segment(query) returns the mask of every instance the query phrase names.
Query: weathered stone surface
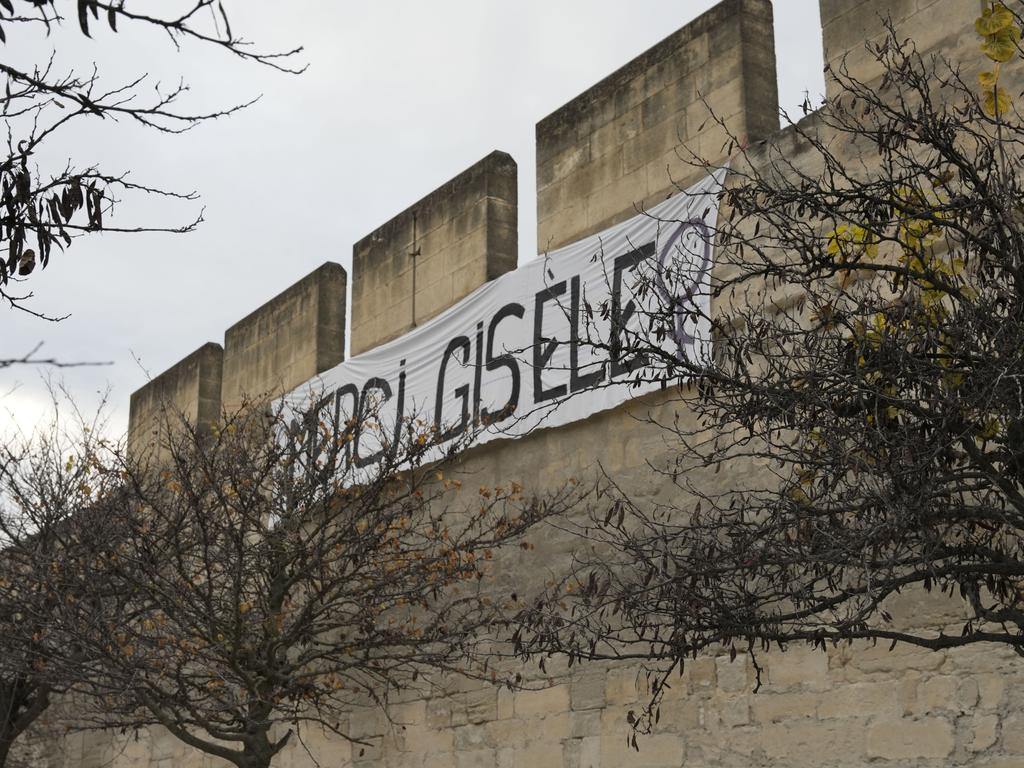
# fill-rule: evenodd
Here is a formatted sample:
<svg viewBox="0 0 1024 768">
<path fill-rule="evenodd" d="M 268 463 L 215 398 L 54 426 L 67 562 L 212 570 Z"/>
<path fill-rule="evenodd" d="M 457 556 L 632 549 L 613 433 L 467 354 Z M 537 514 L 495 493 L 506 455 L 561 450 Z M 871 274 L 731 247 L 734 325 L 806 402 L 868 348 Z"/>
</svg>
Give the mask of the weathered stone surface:
<svg viewBox="0 0 1024 768">
<path fill-rule="evenodd" d="M 905 35 L 913 38 L 919 50 L 940 48 L 957 63 L 967 56 L 976 56 L 976 36 L 972 25 L 983 4 L 978 0 L 820 0 L 821 18 L 825 60 L 832 67 L 844 67 L 849 74 L 864 82 L 870 83 L 880 76 L 881 72 L 874 55 L 865 48 L 865 41 L 878 41 L 885 35 L 882 19 L 892 19 L 899 37 Z M 837 92 L 837 82 L 829 76 L 826 80 L 826 95 L 832 98 Z"/>
<path fill-rule="evenodd" d="M 180 417 L 197 426 L 205 427 L 218 420 L 221 413 L 221 396 L 223 365 L 223 349 L 219 344 L 207 343 L 156 377 L 132 394 L 130 400 L 128 439 L 128 450 L 133 457 L 140 458 L 147 451 L 157 448 L 166 429 L 173 428 Z"/>
<path fill-rule="evenodd" d="M 606 682 L 604 673 L 599 670 L 586 671 L 571 682 L 570 691 L 571 706 L 573 710 L 583 710 L 601 708 L 605 705 L 605 692 Z"/>
<path fill-rule="evenodd" d="M 775 132 L 779 125 L 772 27 L 772 6 L 767 0 L 725 0 L 537 123 L 538 242 L 541 252 L 551 250 L 627 218 L 676 190 L 676 185 L 701 174 L 685 161 L 689 149 L 713 160 L 723 156 L 728 139 L 708 113 L 708 104 L 738 136 L 753 141 Z"/>
<path fill-rule="evenodd" d="M 735 692 L 746 690 L 748 686 L 747 658 L 742 655 L 731 661 L 728 656 L 718 656 L 716 660 L 716 675 L 718 686 L 722 691 Z"/>
<path fill-rule="evenodd" d="M 825 719 L 839 719 L 855 717 L 869 717 L 874 716 L 895 717 L 900 714 L 897 687 L 893 681 L 879 683 L 859 683 L 843 686 L 821 695 L 821 701 L 817 711 L 818 717 Z"/>
<path fill-rule="evenodd" d="M 971 740 L 966 747 L 973 752 L 980 752 L 986 750 L 995 744 L 998 736 L 999 718 L 994 715 L 977 715 L 971 719 Z"/>
<path fill-rule="evenodd" d="M 539 690 L 526 690 L 517 692 L 514 705 L 516 716 L 521 718 L 542 717 L 548 714 L 561 713 L 567 712 L 570 708 L 569 697 L 569 685 L 562 684 Z"/>
<path fill-rule="evenodd" d="M 225 333 L 222 402 L 229 411 L 238 407 L 245 400 L 266 401 L 299 386 L 318 374 L 344 361 L 347 274 L 339 264 L 327 262 L 230 327 Z"/>
<path fill-rule="evenodd" d="M 517 266 L 517 168 L 514 160 L 503 152 L 493 152 L 356 243 L 353 248 L 353 274 L 351 352 L 355 355 L 409 331 L 414 323 L 422 323 L 455 303 L 480 285 Z M 414 220 L 417 256 L 412 259 Z M 414 271 L 417 290 L 413 295 Z"/>
<path fill-rule="evenodd" d="M 947 719 L 935 717 L 928 717 L 917 720 L 897 719 L 884 719 L 872 725 L 867 731 L 867 754 L 871 757 L 892 760 L 906 760 L 920 758 L 945 758 L 953 751 L 955 744 L 953 727 Z"/>
</svg>

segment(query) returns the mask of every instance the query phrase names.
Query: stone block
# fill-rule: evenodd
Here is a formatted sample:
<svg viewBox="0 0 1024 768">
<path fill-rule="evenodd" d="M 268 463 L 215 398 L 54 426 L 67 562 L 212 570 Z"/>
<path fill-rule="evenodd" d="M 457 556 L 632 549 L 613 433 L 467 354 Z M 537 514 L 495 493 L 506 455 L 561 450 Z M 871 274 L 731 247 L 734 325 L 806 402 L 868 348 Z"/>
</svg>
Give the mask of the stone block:
<svg viewBox="0 0 1024 768">
<path fill-rule="evenodd" d="M 447 728 L 433 728 L 422 725 L 406 726 L 405 735 L 405 746 L 408 751 L 420 754 L 451 753 L 454 749 L 454 734 L 452 730 Z"/>
<path fill-rule="evenodd" d="M 911 36 L 918 52 L 926 54 L 941 43 L 949 51 L 960 34 L 974 35 L 972 23 L 982 8 L 977 0 L 943 0 L 940 4 L 924 0 L 820 0 L 824 54 L 826 62 L 834 66 L 845 60 L 848 73 L 868 84 L 879 74 L 873 56 L 864 50 L 865 41 L 879 41 L 885 34 L 883 20 L 890 19 L 894 22 L 898 36 Z M 826 94 L 830 99 L 839 91 L 833 78 L 826 78 Z"/>
<path fill-rule="evenodd" d="M 1021 763 L 1019 757 L 995 756 L 972 762 L 972 768 L 1021 768 Z"/>
<path fill-rule="evenodd" d="M 689 131 L 688 112 L 702 95 L 718 113 L 730 118 L 737 134 L 753 142 L 778 130 L 778 116 L 771 4 L 765 0 L 725 0 L 539 122 L 536 129 L 538 180 L 538 242 L 542 250 L 557 248 L 634 215 L 636 204 L 675 190 L 668 173 L 650 173 L 645 167 L 658 162 L 682 141 L 698 147 L 699 133 Z M 627 177 L 643 168 L 643 184 L 625 182 Z M 547 192 L 554 184 L 563 186 L 555 193 Z M 595 197 L 582 205 L 579 197 Z M 720 158 L 718 154 L 705 158 L 712 162 Z"/>
<path fill-rule="evenodd" d="M 356 243 L 353 249 L 352 327 L 351 352 L 357 354 L 399 336 L 436 315 L 484 283 L 517 266 L 517 168 L 514 160 L 503 152 L 493 152 Z M 413 275 L 416 281 L 415 304 L 413 308 Z M 417 254 L 413 259 L 414 225 Z M 457 267 L 459 278 L 453 282 L 452 273 Z"/>
<path fill-rule="evenodd" d="M 385 719 L 378 707 L 360 707 L 351 713 L 350 718 L 349 730 L 353 738 L 358 739 L 380 736 L 385 732 Z"/>
<path fill-rule="evenodd" d="M 838 699 L 838 694 L 796 693 L 775 693 L 764 691 L 751 696 L 751 708 L 756 721 L 762 723 L 768 723 L 800 718 L 815 717 L 819 704 L 826 701 L 834 694 Z"/>
<path fill-rule="evenodd" d="M 505 748 L 521 748 L 529 742 L 534 733 L 532 727 L 536 723 L 511 718 L 507 719 L 494 721 L 484 724 L 488 746 L 498 749 Z"/>
<path fill-rule="evenodd" d="M 480 725 L 467 725 L 459 727 L 453 728 L 454 742 L 455 748 L 457 752 L 465 750 L 475 750 L 484 747 L 487 743 L 487 736 L 484 726 Z"/>
<path fill-rule="evenodd" d="M 874 716 L 895 717 L 900 714 L 898 695 L 898 685 L 894 682 L 881 682 L 879 683 L 858 683 L 834 688 L 826 693 L 821 694 L 821 700 L 818 709 L 818 716 L 825 719 Z"/>
<path fill-rule="evenodd" d="M 506 687 L 500 687 L 497 692 L 496 705 L 497 709 L 496 716 L 499 719 L 505 719 L 513 717 L 514 713 L 514 693 Z"/>
<path fill-rule="evenodd" d="M 599 735 L 601 730 L 601 709 L 590 709 L 592 710 L 574 711 L 570 714 L 570 735 L 574 738 L 579 738 Z"/>
<path fill-rule="evenodd" d="M 472 749 L 468 750 L 458 749 L 455 754 L 456 759 L 455 768 L 494 768 L 497 757 L 495 751 L 490 749 Z"/>
<path fill-rule="evenodd" d="M 522 718 L 541 717 L 568 712 L 570 708 L 569 685 L 562 684 L 538 690 L 524 690 L 517 692 L 514 705 L 516 716 Z"/>
<path fill-rule="evenodd" d="M 812 721 L 791 721 L 782 723 L 766 725 L 762 730 L 761 741 L 765 755 L 777 764 L 784 760 L 786 765 L 808 767 L 832 764 L 837 755 L 841 755 L 846 764 L 858 765 L 863 762 L 864 748 L 863 728 L 856 725 L 856 721 L 833 725 Z"/>
<path fill-rule="evenodd" d="M 786 652 L 773 654 L 767 663 L 768 677 L 773 689 L 798 686 L 805 687 L 815 690 L 821 690 L 827 687 L 828 659 L 826 653 L 803 646 L 792 646 Z"/>
<path fill-rule="evenodd" d="M 563 757 L 561 744 L 557 742 L 552 743 L 535 743 L 515 752 L 513 756 L 513 768 L 563 768 Z"/>
<path fill-rule="evenodd" d="M 606 683 L 604 671 L 590 671 L 577 676 L 570 685 L 570 699 L 571 707 L 574 711 L 600 708 L 605 705 L 605 693 Z"/>
<path fill-rule="evenodd" d="M 986 710 L 994 709 L 1000 707 L 1004 700 L 1006 684 L 1004 677 L 1000 674 L 982 674 L 975 677 L 979 688 L 979 699 L 978 704 L 979 708 Z"/>
<path fill-rule="evenodd" d="M 961 688 L 961 683 L 969 682 L 950 676 L 935 676 L 919 684 L 917 691 L 917 711 L 924 713 L 962 709 L 958 694 Z M 973 698 L 970 707 L 977 702 L 977 687 L 975 682 L 973 690 L 973 696 L 968 695 L 968 699 Z"/>
<path fill-rule="evenodd" d="M 274 398 L 301 385 L 318 374 L 344 361 L 347 276 L 340 264 L 327 262 L 230 327 L 225 333 L 222 401 L 226 409 L 233 410 L 246 401 L 263 402 Z"/>
<path fill-rule="evenodd" d="M 453 704 L 452 711 L 452 725 L 459 725 L 470 723 L 481 723 L 498 718 L 497 706 L 498 688 L 491 686 L 487 686 L 482 688 L 462 693 Z"/>
<path fill-rule="evenodd" d="M 453 708 L 451 699 L 435 696 L 428 701 L 427 706 L 426 722 L 429 727 L 437 729 L 450 727 L 452 723 L 452 710 Z"/>
<path fill-rule="evenodd" d="M 1024 715 L 1013 713 L 1004 720 L 1002 724 L 1002 746 L 1004 750 L 1012 754 L 1019 755 L 1024 755 Z"/>
<path fill-rule="evenodd" d="M 392 721 L 395 725 L 400 727 L 404 725 L 418 725 L 423 723 L 426 717 L 427 701 L 423 700 L 416 700 L 392 705 L 389 711 Z"/>
<path fill-rule="evenodd" d="M 681 735 L 668 733 L 637 736 L 637 749 L 632 748 L 629 728 L 624 724 L 610 732 L 603 732 L 600 741 L 600 756 L 603 765 L 618 768 L 657 768 L 682 765 L 685 754 L 685 742 Z"/>
<path fill-rule="evenodd" d="M 996 715 L 975 715 L 971 720 L 970 726 L 971 732 L 971 739 L 966 748 L 972 752 L 978 752 L 985 751 L 997 742 L 999 719 Z"/>
<path fill-rule="evenodd" d="M 588 737 L 580 740 L 578 768 L 601 768 L 601 762 L 600 737 Z"/>
<path fill-rule="evenodd" d="M 642 697 L 638 684 L 643 684 L 638 680 L 636 668 L 619 668 L 613 668 L 608 671 L 606 678 L 606 701 L 609 705 L 614 704 L 620 704 L 637 702 Z"/>
<path fill-rule="evenodd" d="M 749 698 L 743 695 L 720 699 L 717 703 L 721 723 L 725 726 L 732 728 L 749 724 L 751 707 Z"/>
<path fill-rule="evenodd" d="M 207 343 L 131 394 L 129 407 L 128 452 L 135 459 L 141 459 L 148 451 L 159 451 L 159 446 L 167 435 L 167 430 L 177 428 L 183 419 L 201 428 L 207 428 L 220 419 L 223 366 L 223 349 L 219 344 Z"/>
<path fill-rule="evenodd" d="M 728 692 L 736 692 L 748 690 L 748 662 L 746 656 L 739 656 L 732 660 L 727 656 L 720 656 L 715 659 L 716 667 L 716 677 L 719 689 Z"/>
<path fill-rule="evenodd" d="M 866 745 L 868 757 L 892 760 L 935 759 L 945 758 L 951 754 L 955 746 L 954 731 L 950 722 L 944 718 L 930 717 L 917 720 L 899 719 L 882 719 L 872 724 L 867 730 Z"/>
<path fill-rule="evenodd" d="M 705 727 L 707 720 L 706 708 L 715 706 L 714 702 L 697 696 L 690 696 L 681 700 L 665 702 L 661 705 L 661 721 L 655 726 L 655 730 L 659 732 L 665 731 L 686 734 Z"/>
<path fill-rule="evenodd" d="M 690 662 L 687 666 L 691 687 L 695 690 L 700 690 L 716 686 L 716 674 L 717 666 L 715 658 L 701 657 Z"/>
</svg>

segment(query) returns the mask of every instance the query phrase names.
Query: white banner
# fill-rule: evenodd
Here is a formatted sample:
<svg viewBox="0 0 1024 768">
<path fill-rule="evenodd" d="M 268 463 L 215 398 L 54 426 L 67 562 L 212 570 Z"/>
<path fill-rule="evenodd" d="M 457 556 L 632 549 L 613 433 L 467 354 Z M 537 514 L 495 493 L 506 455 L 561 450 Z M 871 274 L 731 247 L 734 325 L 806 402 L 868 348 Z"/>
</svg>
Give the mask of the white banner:
<svg viewBox="0 0 1024 768">
<path fill-rule="evenodd" d="M 428 434 L 435 457 L 452 445 L 519 437 L 537 428 L 558 426 L 579 420 L 661 387 L 668 376 L 666 360 L 683 359 L 698 363 L 710 353 L 709 292 L 713 233 L 725 169 L 621 224 L 552 252 L 483 285 L 455 305 L 401 337 L 355 357 L 318 376 L 284 397 L 284 406 L 299 413 L 313 411 L 337 433 L 347 425 L 356 432 L 343 438 L 345 468 L 368 471 L 401 437 L 403 424 L 415 424 Z M 640 341 L 666 351 L 657 361 L 633 350 Z"/>
</svg>

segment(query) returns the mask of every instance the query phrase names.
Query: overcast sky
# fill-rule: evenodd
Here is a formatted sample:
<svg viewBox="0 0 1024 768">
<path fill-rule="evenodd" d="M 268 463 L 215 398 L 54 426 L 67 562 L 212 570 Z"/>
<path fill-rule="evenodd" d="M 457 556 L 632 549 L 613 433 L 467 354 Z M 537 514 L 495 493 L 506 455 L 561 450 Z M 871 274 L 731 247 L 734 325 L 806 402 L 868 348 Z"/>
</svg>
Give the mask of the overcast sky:
<svg viewBox="0 0 1024 768">
<path fill-rule="evenodd" d="M 5 327 L 0 358 L 22 354 L 44 341 L 43 354 L 65 360 L 111 361 L 110 366 L 54 371 L 21 366 L 0 371 L 0 433 L 30 427 L 47 413 L 46 374 L 59 378 L 87 410 L 109 387 L 113 430 L 126 429 L 130 393 L 208 340 L 222 343 L 224 329 L 327 260 L 350 267 L 352 243 L 494 149 L 509 151 L 519 165 L 520 263 L 536 254 L 535 123 L 716 3 L 711 0 L 521 0 L 515 3 L 467 0 L 347 2 L 343 0 L 231 0 L 232 28 L 267 49 L 303 45 L 308 70 L 300 76 L 284 75 L 193 45 L 176 52 L 165 38 L 123 27 L 117 36 L 98 25 L 93 40 L 84 39 L 73 24 L 46 37 L 23 30 L 3 50 L 5 59 L 24 66 L 55 53 L 64 68 L 97 65 L 109 83 L 145 72 L 166 83 L 182 77 L 192 86 L 188 105 L 202 110 L 263 95 L 257 104 L 227 120 L 204 125 L 183 136 L 165 136 L 133 127 L 99 123 L 53 142 L 49 161 L 99 162 L 109 171 L 130 170 L 135 181 L 201 193 L 202 203 L 185 205 L 125 204 L 108 224 L 183 223 L 205 206 L 205 223 L 191 235 L 96 235 L 77 240 L 66 254 L 55 253 L 48 269 L 31 279 L 36 311 L 72 315 L 56 325 L 1 307 Z M 818 98 L 824 90 L 818 0 L 775 0 L 775 40 L 782 108 L 796 114 L 806 92 Z"/>
</svg>

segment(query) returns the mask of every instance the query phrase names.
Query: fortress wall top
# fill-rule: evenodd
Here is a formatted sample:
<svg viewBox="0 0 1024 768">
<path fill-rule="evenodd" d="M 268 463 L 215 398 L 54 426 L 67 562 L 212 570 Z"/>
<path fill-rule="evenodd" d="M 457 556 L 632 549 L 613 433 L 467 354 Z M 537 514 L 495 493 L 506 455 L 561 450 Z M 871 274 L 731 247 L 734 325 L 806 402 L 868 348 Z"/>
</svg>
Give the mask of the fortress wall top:
<svg viewBox="0 0 1024 768">
<path fill-rule="evenodd" d="M 416 324 L 436 315 L 484 283 L 517 266 L 517 163 L 508 155 L 496 150 L 356 243 L 353 249 L 353 278 L 351 354 L 356 354 L 406 333 Z M 413 302 L 413 234 L 416 227 L 415 298 Z"/>
<path fill-rule="evenodd" d="M 131 456 L 140 457 L 142 453 L 158 444 L 160 431 L 180 414 L 196 425 L 206 426 L 218 419 L 220 414 L 224 351 L 220 344 L 208 342 L 134 392 L 130 398 L 128 438 L 128 449 Z"/>
<path fill-rule="evenodd" d="M 712 161 L 724 156 L 729 141 L 724 129 L 709 118 L 709 105 L 735 135 L 750 142 L 774 133 L 779 127 L 772 10 L 769 0 L 725 0 L 630 62 L 537 124 L 538 242 L 541 251 L 552 250 L 632 216 L 639 208 L 659 201 L 704 173 L 685 162 L 689 152 Z"/>
<path fill-rule="evenodd" d="M 871 83 L 881 76 L 882 70 L 874 55 L 867 50 L 866 43 L 877 42 L 886 35 L 885 22 L 891 20 L 900 36 L 912 38 L 917 49 L 921 53 L 937 51 L 957 63 L 981 62 L 980 45 L 972 22 L 988 4 L 983 0 L 819 0 L 825 63 L 834 69 L 843 64 L 850 75 L 865 83 Z M 840 91 L 834 78 L 826 76 L 826 93 L 830 99 Z"/>
<path fill-rule="evenodd" d="M 225 331 L 222 403 L 228 410 L 239 407 L 245 398 L 261 399 L 274 397 L 292 389 L 344 360 L 347 274 L 339 264 L 328 261 Z"/>
</svg>

